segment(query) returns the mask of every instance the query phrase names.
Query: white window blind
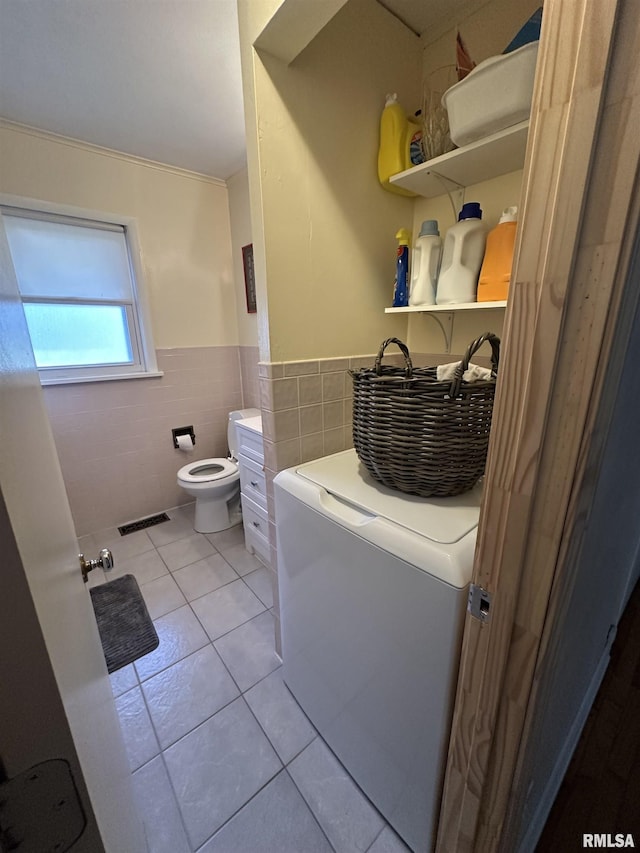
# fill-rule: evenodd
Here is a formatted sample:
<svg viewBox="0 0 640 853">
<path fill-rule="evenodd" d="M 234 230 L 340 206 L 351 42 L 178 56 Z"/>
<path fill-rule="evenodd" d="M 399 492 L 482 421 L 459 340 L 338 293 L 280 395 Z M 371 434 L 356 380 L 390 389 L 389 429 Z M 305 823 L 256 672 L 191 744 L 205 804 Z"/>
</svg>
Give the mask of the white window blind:
<svg viewBox="0 0 640 853">
<path fill-rule="evenodd" d="M 118 378 L 155 370 L 155 353 L 150 364 L 145 356 L 144 340 L 149 341 L 150 330 L 143 327 L 143 315 L 131 261 L 126 229 L 123 225 L 20 208 L 2 206 L 3 219 L 37 364 L 43 382 L 86 381 L 90 379 Z"/>
<path fill-rule="evenodd" d="M 22 297 L 134 301 L 128 252 L 124 228 L 104 223 L 90 223 L 79 220 L 34 218 L 30 211 L 25 215 L 4 212 L 5 225 Z"/>
</svg>

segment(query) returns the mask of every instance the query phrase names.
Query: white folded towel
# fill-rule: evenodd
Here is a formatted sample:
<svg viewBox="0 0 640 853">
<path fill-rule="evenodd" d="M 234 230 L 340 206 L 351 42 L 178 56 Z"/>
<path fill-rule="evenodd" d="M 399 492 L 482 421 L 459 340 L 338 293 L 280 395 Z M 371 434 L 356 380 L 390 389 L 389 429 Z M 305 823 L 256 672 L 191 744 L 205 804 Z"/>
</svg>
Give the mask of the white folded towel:
<svg viewBox="0 0 640 853">
<path fill-rule="evenodd" d="M 491 370 L 486 368 L 476 365 L 470 363 L 467 370 L 463 373 L 463 380 L 467 382 L 484 381 L 491 379 Z M 453 379 L 457 368 L 461 362 L 456 362 L 437 366 L 437 381 L 447 381 Z"/>
</svg>

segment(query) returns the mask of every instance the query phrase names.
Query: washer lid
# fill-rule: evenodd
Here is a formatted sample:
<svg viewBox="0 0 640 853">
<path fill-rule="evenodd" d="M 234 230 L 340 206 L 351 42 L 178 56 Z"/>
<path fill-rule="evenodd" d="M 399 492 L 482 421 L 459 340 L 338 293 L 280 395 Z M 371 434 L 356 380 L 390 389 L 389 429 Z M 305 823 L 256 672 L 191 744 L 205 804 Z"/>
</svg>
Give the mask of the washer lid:
<svg viewBox="0 0 640 853">
<path fill-rule="evenodd" d="M 384 518 L 438 543 L 447 544 L 457 542 L 477 527 L 482 493 L 481 485 L 462 495 L 444 498 L 422 498 L 391 489 L 373 479 L 359 460 L 355 450 L 348 450 L 296 467 L 297 474 L 323 488 L 328 492 L 370 514 Z"/>
</svg>

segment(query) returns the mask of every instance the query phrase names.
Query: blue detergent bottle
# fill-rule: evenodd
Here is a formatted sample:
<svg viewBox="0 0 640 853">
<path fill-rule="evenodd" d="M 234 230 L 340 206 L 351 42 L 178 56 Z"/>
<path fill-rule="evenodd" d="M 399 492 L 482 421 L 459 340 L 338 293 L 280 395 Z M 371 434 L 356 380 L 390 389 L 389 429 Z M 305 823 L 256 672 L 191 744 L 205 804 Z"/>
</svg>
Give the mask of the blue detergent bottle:
<svg viewBox="0 0 640 853">
<path fill-rule="evenodd" d="M 409 247 L 410 233 L 407 228 L 402 228 L 396 233 L 396 238 L 399 242 L 397 248 L 396 273 L 393 296 L 392 307 L 407 307 L 409 303 Z"/>
</svg>

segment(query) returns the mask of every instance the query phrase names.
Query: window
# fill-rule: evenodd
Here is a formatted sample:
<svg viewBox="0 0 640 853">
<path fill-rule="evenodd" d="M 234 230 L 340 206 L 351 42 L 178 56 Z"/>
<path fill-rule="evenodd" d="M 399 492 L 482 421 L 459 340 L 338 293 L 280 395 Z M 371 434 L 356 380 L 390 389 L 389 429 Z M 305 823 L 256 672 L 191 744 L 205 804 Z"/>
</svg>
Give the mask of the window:
<svg viewBox="0 0 640 853">
<path fill-rule="evenodd" d="M 36 361 L 43 384 L 118 378 L 153 373 L 157 375 L 155 357 L 144 305 L 134 273 L 131 246 L 131 225 L 3 205 L 1 210 Z"/>
</svg>

